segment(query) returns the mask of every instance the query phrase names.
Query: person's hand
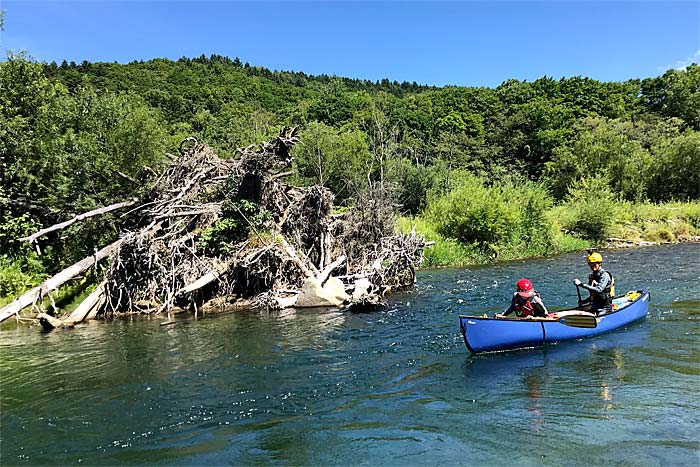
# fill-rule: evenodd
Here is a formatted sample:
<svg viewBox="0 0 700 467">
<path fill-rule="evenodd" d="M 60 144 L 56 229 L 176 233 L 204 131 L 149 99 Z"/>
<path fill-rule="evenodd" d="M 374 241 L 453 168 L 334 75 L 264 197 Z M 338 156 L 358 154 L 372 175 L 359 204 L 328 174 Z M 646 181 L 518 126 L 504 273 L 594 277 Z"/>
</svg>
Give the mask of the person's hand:
<svg viewBox="0 0 700 467">
<path fill-rule="evenodd" d="M 577 278 L 576 277 L 573 281 L 573 282 L 577 287 L 580 286 L 581 286 L 582 282 Z"/>
</svg>

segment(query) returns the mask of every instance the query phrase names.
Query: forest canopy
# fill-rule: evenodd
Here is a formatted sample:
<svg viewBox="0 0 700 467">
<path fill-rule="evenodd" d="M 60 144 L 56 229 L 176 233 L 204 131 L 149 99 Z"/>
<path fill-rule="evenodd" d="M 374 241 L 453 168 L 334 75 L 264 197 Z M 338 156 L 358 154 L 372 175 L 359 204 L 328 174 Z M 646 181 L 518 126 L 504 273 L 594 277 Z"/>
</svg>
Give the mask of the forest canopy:
<svg viewBox="0 0 700 467">
<path fill-rule="evenodd" d="M 700 189 L 697 161 L 688 152 L 700 127 L 700 68 L 696 63 L 683 70 L 670 70 L 658 78 L 622 82 L 601 82 L 583 77 L 555 79 L 545 76 L 533 82 L 509 80 L 494 89 L 450 86 L 439 88 L 385 80 L 374 82 L 331 76 L 313 76 L 295 72 L 273 71 L 217 55 L 172 61 L 161 59 L 125 64 L 83 62 L 39 65 L 50 86 L 58 86 L 75 99 L 88 91 L 103 96 L 128 96 L 161 119 L 159 127 L 167 133 L 170 151 L 182 136 L 194 136 L 212 145 L 220 154 L 233 156 L 237 148 L 268 139 L 284 125 L 300 127 L 306 148 L 299 148 L 298 163 L 302 179 L 327 184 L 342 198 L 352 183 L 367 177 L 400 181 L 403 209 L 415 213 L 423 206 L 427 190 L 450 170 L 461 168 L 492 182 L 513 175 L 545 183 L 557 200 L 565 197 L 568 186 L 583 175 L 607 175 L 614 190 L 628 200 L 697 199 Z M 670 172 L 689 183 L 660 183 Z M 14 58 L 5 65 L 13 67 Z"/>
<path fill-rule="evenodd" d="M 22 274 L 13 274 L 14 282 L 33 271 L 64 266 L 118 233 L 122 218 L 109 215 L 47 240 L 39 260 L 16 239 L 91 209 L 140 196 L 147 186 L 142 181 L 163 169 L 168 153 L 175 154 L 182 139 L 192 136 L 210 145 L 223 158 L 239 157 L 237 149 L 271 139 L 285 126 L 298 128 L 302 143 L 294 149 L 295 182 L 304 185 L 320 184 L 332 190 L 338 205 L 349 204 L 355 195 L 375 183 L 389 188 L 401 213 L 442 221 L 437 228 L 444 235 L 492 251 L 497 241 L 488 242 L 474 229 L 483 228 L 494 238 L 520 232 L 527 237 L 543 223 L 542 212 L 555 204 L 569 203 L 584 191 L 602 200 L 638 202 L 698 201 L 700 192 L 700 67 L 696 64 L 649 79 L 620 82 L 601 82 L 580 76 L 557 79 L 546 76 L 531 82 L 511 79 L 494 88 L 453 86 L 437 87 L 385 80 L 375 82 L 299 72 L 274 71 L 218 55 L 172 60 L 160 59 L 127 63 L 39 63 L 20 53 L 0 63 L 0 232 L 1 270 L 20 258 Z M 500 211 L 488 214 L 459 205 L 468 187 L 486 200 L 499 200 Z M 537 209 L 534 225 L 513 220 L 518 214 L 507 200 L 520 196 Z M 503 226 L 494 222 L 481 227 L 469 222 L 472 211 L 481 220 L 495 214 Z M 453 216 L 446 221 L 440 209 L 451 209 Z"/>
</svg>

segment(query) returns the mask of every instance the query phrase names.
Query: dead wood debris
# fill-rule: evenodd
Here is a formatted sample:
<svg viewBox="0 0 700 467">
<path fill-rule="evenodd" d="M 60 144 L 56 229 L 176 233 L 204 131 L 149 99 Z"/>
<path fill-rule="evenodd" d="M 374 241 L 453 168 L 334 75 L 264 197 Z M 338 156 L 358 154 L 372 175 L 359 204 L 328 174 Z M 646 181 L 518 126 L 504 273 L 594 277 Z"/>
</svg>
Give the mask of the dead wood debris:
<svg viewBox="0 0 700 467">
<path fill-rule="evenodd" d="M 66 319 L 64 325 L 72 325 L 87 317 L 109 317 L 130 313 L 165 313 L 248 306 L 276 309 L 294 306 L 344 306 L 356 309 L 367 309 L 383 306 L 386 292 L 412 286 L 427 243 L 413 232 L 406 234 L 394 233 L 395 217 L 388 198 L 377 188 L 358 197 L 353 208 L 342 214 L 333 214 L 333 194 L 322 186 L 296 187 L 283 182 L 292 163 L 291 148 L 299 141 L 296 129 L 284 128 L 278 137 L 265 144 L 241 149 L 239 158 L 223 161 L 207 145 L 190 138 L 181 145 L 181 153 L 156 180 L 150 193 L 128 212 L 141 220 L 133 229 L 122 234 L 116 249 L 112 253 L 104 280 L 80 310 Z M 11 316 L 27 303 L 36 304 L 41 297 L 35 292 L 4 314 Z M 50 324 L 43 315 L 42 325 L 55 328 L 56 322 Z M 25 239 L 36 241 L 41 232 Z"/>
</svg>

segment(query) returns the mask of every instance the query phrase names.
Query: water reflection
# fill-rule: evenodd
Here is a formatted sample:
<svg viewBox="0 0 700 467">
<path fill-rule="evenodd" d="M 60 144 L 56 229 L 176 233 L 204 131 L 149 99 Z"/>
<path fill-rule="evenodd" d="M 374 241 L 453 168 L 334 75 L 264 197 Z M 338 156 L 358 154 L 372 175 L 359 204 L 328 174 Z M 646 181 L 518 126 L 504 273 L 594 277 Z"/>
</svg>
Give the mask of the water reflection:
<svg viewBox="0 0 700 467">
<path fill-rule="evenodd" d="M 602 402 L 601 406 L 602 412 L 611 411 L 616 408 L 613 401 L 613 388 L 623 386 L 624 365 L 623 354 L 618 347 L 610 349 L 595 349 L 593 352 L 593 357 L 596 362 L 595 381 L 599 388 L 598 395 Z M 612 419 L 613 413 L 601 415 L 607 419 Z"/>
<path fill-rule="evenodd" d="M 468 358 L 464 367 L 464 380 L 469 391 L 494 399 L 499 404 L 509 407 L 515 402 L 491 395 L 498 392 L 511 393 L 521 387 L 524 397 L 519 401 L 528 414 L 527 425 L 531 433 L 540 433 L 549 420 L 559 418 L 564 412 L 570 416 L 611 420 L 617 416 L 616 391 L 625 385 L 628 372 L 625 355 L 643 346 L 650 333 L 645 327 L 636 325 L 619 334 L 611 334 L 577 342 L 569 342 L 537 349 L 472 356 Z M 581 400 L 586 402 L 582 405 L 577 405 Z"/>
<path fill-rule="evenodd" d="M 527 372 L 523 378 L 523 382 L 527 390 L 528 410 L 532 416 L 530 423 L 531 431 L 536 433 L 539 432 L 540 426 L 544 424 L 544 413 L 542 407 L 542 388 L 544 381 L 542 377 L 537 372 Z"/>
</svg>

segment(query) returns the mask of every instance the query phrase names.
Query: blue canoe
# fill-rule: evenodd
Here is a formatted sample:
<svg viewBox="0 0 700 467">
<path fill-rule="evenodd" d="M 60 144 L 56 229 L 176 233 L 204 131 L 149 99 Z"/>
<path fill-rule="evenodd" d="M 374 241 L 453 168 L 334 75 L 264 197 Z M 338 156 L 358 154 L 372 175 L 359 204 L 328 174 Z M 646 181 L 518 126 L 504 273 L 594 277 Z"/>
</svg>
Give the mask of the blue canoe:
<svg viewBox="0 0 700 467">
<path fill-rule="evenodd" d="M 647 316 L 650 293 L 646 291 L 629 292 L 624 296 L 614 299 L 615 310 L 605 315 L 596 317 L 581 310 L 565 310 L 554 313 L 547 318 L 526 319 L 508 318 L 497 318 L 470 316 L 460 316 L 460 328 L 467 347 L 473 353 L 499 351 L 540 346 L 551 343 L 590 337 L 613 331 L 636 321 L 643 319 Z"/>
</svg>

